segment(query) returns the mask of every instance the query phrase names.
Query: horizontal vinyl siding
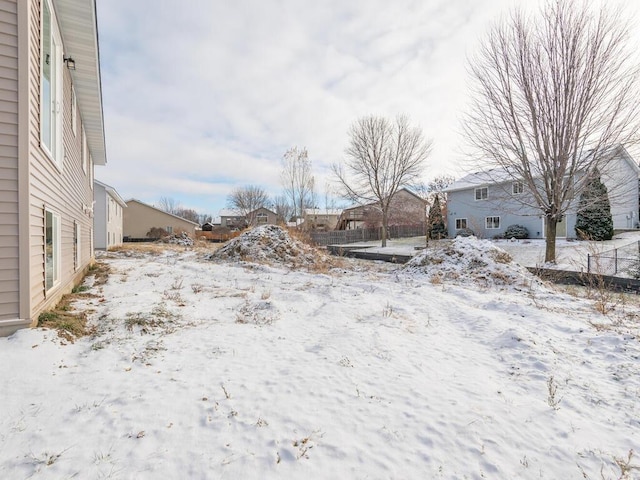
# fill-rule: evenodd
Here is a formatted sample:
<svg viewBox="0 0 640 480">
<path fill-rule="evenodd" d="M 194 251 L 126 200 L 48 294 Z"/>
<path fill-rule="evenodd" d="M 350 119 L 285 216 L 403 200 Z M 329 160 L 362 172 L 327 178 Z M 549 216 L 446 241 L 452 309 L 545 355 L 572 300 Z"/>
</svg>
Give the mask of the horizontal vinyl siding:
<svg viewBox="0 0 640 480">
<path fill-rule="evenodd" d="M 39 35 L 40 13 L 40 1 L 33 1 L 31 5 L 32 11 L 31 39 L 32 59 L 30 66 L 30 137 L 31 164 L 30 175 L 30 229 L 31 270 L 30 274 L 31 314 L 34 318 L 44 309 L 52 307 L 62 293 L 69 290 L 80 274 L 93 261 L 93 253 L 90 248 L 91 243 L 90 234 L 93 224 L 91 216 L 83 210 L 83 206 L 91 207 L 93 200 L 89 171 L 84 173 L 81 162 L 81 135 L 73 133 L 71 127 L 71 75 L 67 69 L 63 67 L 63 130 L 64 158 L 62 172 L 40 147 L 40 40 Z M 45 208 L 59 214 L 61 222 L 61 268 L 60 283 L 46 293 L 44 282 L 45 277 L 44 260 L 44 214 Z M 75 221 L 81 225 L 81 264 L 75 269 L 74 241 Z M 81 124 L 81 114 L 77 111 L 78 131 Z"/>
<path fill-rule="evenodd" d="M 154 227 L 166 229 L 166 227 L 172 227 L 175 234 L 179 230 L 183 230 L 187 232 L 191 235 L 195 235 L 195 225 L 179 218 L 135 201 L 130 201 L 124 210 L 123 215 L 123 235 L 127 237 L 136 238 L 145 238 L 147 233 Z"/>
<path fill-rule="evenodd" d="M 0 172 L 0 320 L 10 320 L 19 318 L 19 267 L 18 256 L 19 252 L 18 211 L 18 62 L 17 0 L 0 0 Z"/>
</svg>

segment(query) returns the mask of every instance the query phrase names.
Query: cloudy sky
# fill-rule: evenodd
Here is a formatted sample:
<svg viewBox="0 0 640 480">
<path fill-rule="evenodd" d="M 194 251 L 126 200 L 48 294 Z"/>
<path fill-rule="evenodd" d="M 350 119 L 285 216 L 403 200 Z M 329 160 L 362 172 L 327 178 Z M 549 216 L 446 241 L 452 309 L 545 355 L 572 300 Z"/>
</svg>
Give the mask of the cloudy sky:
<svg viewBox="0 0 640 480">
<path fill-rule="evenodd" d="M 280 194 L 281 159 L 288 147 L 307 147 L 313 166 L 319 198 L 324 198 L 325 185 L 331 182 L 330 165 L 343 159 L 349 126 L 360 116 L 372 114 L 391 117 L 404 112 L 435 144 L 425 172 L 425 180 L 444 173 L 461 173 L 459 119 L 466 103 L 466 60 L 493 21 L 512 8 L 518 0 L 323 0 L 316 2 L 289 0 L 97 0 L 108 165 L 97 168 L 96 177 L 114 187 L 125 199 L 134 198 L 153 204 L 166 196 L 200 212 L 216 215 L 234 186 L 260 185 L 271 195 Z M 527 7 L 540 0 L 526 0 Z"/>
</svg>

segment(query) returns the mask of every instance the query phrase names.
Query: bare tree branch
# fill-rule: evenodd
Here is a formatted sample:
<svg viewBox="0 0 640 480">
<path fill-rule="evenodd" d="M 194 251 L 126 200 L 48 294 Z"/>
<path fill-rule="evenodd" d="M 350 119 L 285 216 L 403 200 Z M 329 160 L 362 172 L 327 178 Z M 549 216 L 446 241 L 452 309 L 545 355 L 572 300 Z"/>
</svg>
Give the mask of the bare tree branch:
<svg viewBox="0 0 640 480">
<path fill-rule="evenodd" d="M 394 195 L 401 188 L 417 180 L 420 175 L 431 148 L 431 143 L 426 141 L 420 129 L 409 126 L 408 117 L 400 115 L 392 122 L 382 117 L 370 116 L 362 117 L 351 126 L 349 133 L 350 139 L 345 151 L 346 157 L 343 164 L 335 164 L 331 167 L 342 188 L 345 197 L 360 204 L 374 203 L 380 210 L 382 217 L 382 246 L 386 246 L 389 208 Z"/>
<path fill-rule="evenodd" d="M 236 188 L 227 196 L 227 203 L 229 207 L 238 211 L 244 216 L 248 224 L 251 225 L 255 222 L 252 217 L 257 209 L 264 207 L 269 204 L 269 197 L 263 188 L 255 185 L 250 185 Z"/>
<path fill-rule="evenodd" d="M 463 128 L 483 171 L 495 181 L 504 180 L 506 175 L 513 181 L 523 182 L 530 194 L 524 197 L 545 217 L 546 261 L 555 261 L 556 226 L 574 200 L 586 186 L 589 171 L 595 168 L 603 170 L 618 145 L 628 145 L 637 141 L 639 105 L 638 98 L 638 65 L 630 48 L 628 24 L 623 22 L 620 10 L 610 14 L 604 7 L 595 13 L 591 12 L 586 4 L 568 0 L 549 0 L 539 15 L 529 16 L 518 10 L 490 31 L 479 53 L 470 63 L 470 72 L 474 82 L 473 103 L 465 119 Z"/>
<path fill-rule="evenodd" d="M 306 148 L 291 147 L 284 155 L 283 158 L 281 177 L 285 197 L 290 200 L 294 217 L 302 217 L 306 207 L 315 207 L 316 196 L 315 191 L 315 180 L 312 172 L 311 163 Z"/>
</svg>

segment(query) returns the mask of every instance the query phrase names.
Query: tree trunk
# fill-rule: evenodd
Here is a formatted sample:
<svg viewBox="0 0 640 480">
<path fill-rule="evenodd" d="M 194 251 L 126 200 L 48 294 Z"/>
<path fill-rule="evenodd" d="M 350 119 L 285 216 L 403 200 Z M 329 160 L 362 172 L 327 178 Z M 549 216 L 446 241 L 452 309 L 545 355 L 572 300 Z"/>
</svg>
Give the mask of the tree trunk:
<svg viewBox="0 0 640 480">
<path fill-rule="evenodd" d="M 557 218 L 554 216 L 546 216 L 545 221 L 545 242 L 546 246 L 545 251 L 545 263 L 555 263 L 556 259 L 556 242 L 557 222 Z"/>
<path fill-rule="evenodd" d="M 382 215 L 381 237 L 381 246 L 386 248 L 387 244 L 387 232 L 388 216 L 388 212 L 385 210 L 383 210 Z"/>
</svg>

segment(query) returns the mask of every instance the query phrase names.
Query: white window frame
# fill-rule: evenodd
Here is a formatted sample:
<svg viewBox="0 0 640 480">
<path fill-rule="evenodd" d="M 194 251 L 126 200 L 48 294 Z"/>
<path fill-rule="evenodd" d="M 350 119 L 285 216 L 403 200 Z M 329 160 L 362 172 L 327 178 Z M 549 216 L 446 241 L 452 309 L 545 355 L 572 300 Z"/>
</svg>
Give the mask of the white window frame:
<svg viewBox="0 0 640 480">
<path fill-rule="evenodd" d="M 72 130 L 74 137 L 77 137 L 77 100 L 74 87 L 72 84 L 71 89 L 71 124 Z"/>
<path fill-rule="evenodd" d="M 466 229 L 467 227 L 467 218 L 456 218 L 455 220 L 456 230 Z"/>
<path fill-rule="evenodd" d="M 87 153 L 88 162 L 89 178 L 89 182 L 91 190 L 95 189 L 94 188 L 94 167 L 91 155 L 89 151 Z"/>
<path fill-rule="evenodd" d="M 501 220 L 500 216 L 487 216 L 489 217 L 485 217 L 485 228 L 488 229 L 499 229 Z"/>
<path fill-rule="evenodd" d="M 517 195 L 522 194 L 524 190 L 524 186 L 522 182 L 518 182 L 518 181 L 512 183 L 512 194 Z"/>
<path fill-rule="evenodd" d="M 41 13 L 41 29 L 42 33 L 41 44 L 40 77 L 41 82 L 40 89 L 40 143 L 42 148 L 60 171 L 63 166 L 63 123 L 62 119 L 63 83 L 62 73 L 63 65 L 63 44 L 56 17 L 51 0 L 43 0 L 43 7 Z M 49 12 L 50 35 L 45 39 L 45 11 Z M 50 66 L 50 77 L 48 87 L 45 81 L 45 63 Z M 49 55 L 44 52 L 50 50 Z"/>
<path fill-rule="evenodd" d="M 264 213 L 260 213 L 256 214 L 256 224 L 259 225 L 266 225 L 268 222 L 268 215 Z"/>
<path fill-rule="evenodd" d="M 474 195 L 475 201 L 480 201 L 488 199 L 488 187 L 479 187 L 474 189 Z"/>
<path fill-rule="evenodd" d="M 81 160 L 83 172 L 86 176 L 87 172 L 87 162 L 88 164 L 87 145 L 86 134 L 83 126 L 82 130 L 81 139 L 82 146 L 81 144 Z"/>
<path fill-rule="evenodd" d="M 45 209 L 44 226 L 44 260 L 45 282 L 45 291 L 49 291 L 59 285 L 61 276 L 61 224 L 60 215 L 49 209 Z"/>
</svg>

